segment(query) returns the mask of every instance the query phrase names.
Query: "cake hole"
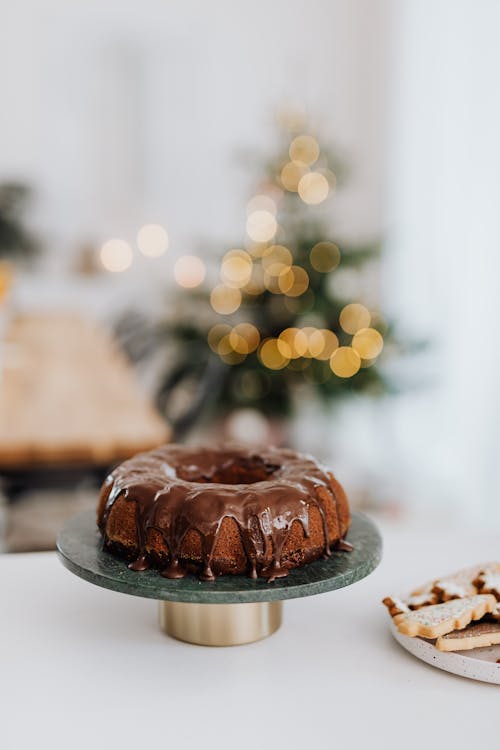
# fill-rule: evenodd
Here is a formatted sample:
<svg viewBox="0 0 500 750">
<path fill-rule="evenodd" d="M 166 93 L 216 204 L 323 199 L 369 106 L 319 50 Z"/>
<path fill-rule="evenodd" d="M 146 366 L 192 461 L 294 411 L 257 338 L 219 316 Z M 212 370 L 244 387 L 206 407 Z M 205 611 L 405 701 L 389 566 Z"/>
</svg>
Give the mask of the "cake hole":
<svg viewBox="0 0 500 750">
<path fill-rule="evenodd" d="M 262 459 L 255 458 L 253 459 L 233 459 L 223 463 L 221 467 L 216 468 L 214 472 L 209 476 L 201 475 L 193 475 L 193 473 L 183 472 L 182 468 L 177 468 L 177 474 L 181 479 L 185 479 L 192 482 L 203 483 L 216 483 L 232 485 L 245 484 L 249 485 L 268 480 L 280 467 L 277 465 L 266 464 Z"/>
</svg>

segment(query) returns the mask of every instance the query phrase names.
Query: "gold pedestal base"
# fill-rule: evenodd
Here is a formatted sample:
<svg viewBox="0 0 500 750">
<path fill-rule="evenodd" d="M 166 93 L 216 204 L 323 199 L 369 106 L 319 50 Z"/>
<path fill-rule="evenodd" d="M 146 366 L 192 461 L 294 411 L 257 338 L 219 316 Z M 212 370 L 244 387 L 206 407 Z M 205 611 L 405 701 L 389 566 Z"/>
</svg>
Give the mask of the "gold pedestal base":
<svg viewBox="0 0 500 750">
<path fill-rule="evenodd" d="M 272 634 L 280 627 L 282 620 L 282 601 L 248 603 L 206 604 L 160 601 L 160 627 L 169 635 L 180 640 L 198 645 L 213 646 L 230 646 L 248 643 L 262 639 Z"/>
</svg>

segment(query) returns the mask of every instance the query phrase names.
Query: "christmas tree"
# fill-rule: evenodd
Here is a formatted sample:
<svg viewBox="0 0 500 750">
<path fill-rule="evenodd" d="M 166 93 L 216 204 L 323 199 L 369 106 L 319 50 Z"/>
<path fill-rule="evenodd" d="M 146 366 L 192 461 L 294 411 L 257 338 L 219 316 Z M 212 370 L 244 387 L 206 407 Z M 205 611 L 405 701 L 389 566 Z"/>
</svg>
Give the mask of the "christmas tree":
<svg viewBox="0 0 500 750">
<path fill-rule="evenodd" d="M 248 203 L 244 241 L 224 253 L 218 264 L 218 280 L 210 287 L 204 284 L 206 273 L 204 260 L 193 255 L 178 258 L 173 274 L 182 290 L 171 309 L 177 312 L 145 335 L 144 330 L 131 328 L 129 317 L 125 343 L 136 358 L 163 345 L 175 345 L 174 367 L 168 367 L 160 379 L 158 398 L 161 409 L 181 432 L 207 409 L 219 415 L 240 408 L 254 408 L 268 415 L 290 413 L 298 386 L 306 386 L 327 402 L 358 392 L 382 393 L 389 388 L 378 363 L 385 343 L 393 338 L 381 316 L 355 295 L 356 282 L 379 253 L 378 243 L 352 247 L 338 240 L 324 208 L 336 193 L 338 168 L 327 150 L 320 147 L 318 139 L 308 133 L 286 131 L 281 152 L 264 166 L 265 176 Z"/>
</svg>

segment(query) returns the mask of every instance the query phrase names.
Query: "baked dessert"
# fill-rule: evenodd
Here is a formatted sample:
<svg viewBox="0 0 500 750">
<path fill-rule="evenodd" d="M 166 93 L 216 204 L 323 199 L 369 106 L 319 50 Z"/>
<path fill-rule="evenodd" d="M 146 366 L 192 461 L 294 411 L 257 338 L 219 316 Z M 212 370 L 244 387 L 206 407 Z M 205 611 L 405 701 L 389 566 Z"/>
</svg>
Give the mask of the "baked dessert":
<svg viewBox="0 0 500 750">
<path fill-rule="evenodd" d="M 344 540 L 350 524 L 349 505 L 343 489 L 332 473 L 310 456 L 285 449 L 270 448 L 259 451 L 241 447 L 199 448 L 170 444 L 136 456 L 120 465 L 108 476 L 101 489 L 97 518 L 106 549 L 130 560 L 129 568 L 139 571 L 152 567 L 159 568 L 166 578 L 182 578 L 188 571 L 197 573 L 201 580 L 210 581 L 220 574 L 247 574 L 254 578 L 261 576 L 271 580 L 287 575 L 289 569 L 304 565 L 323 556 L 329 556 L 333 547 L 347 551 L 353 548 Z"/>
</svg>

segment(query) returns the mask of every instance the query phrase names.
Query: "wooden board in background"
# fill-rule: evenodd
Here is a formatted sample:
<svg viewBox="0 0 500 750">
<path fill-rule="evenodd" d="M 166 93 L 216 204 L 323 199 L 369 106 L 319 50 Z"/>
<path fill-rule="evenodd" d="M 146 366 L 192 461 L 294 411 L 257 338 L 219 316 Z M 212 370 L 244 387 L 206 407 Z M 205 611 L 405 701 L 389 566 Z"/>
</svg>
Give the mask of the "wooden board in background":
<svg viewBox="0 0 500 750">
<path fill-rule="evenodd" d="M 26 468 L 33 466 L 83 463 L 101 465 L 110 464 L 140 451 L 152 448 L 168 440 L 170 430 L 142 392 L 132 368 L 106 331 L 77 316 L 61 314 L 43 314 L 15 318 L 8 326 L 0 362 L 0 469 Z"/>
</svg>

